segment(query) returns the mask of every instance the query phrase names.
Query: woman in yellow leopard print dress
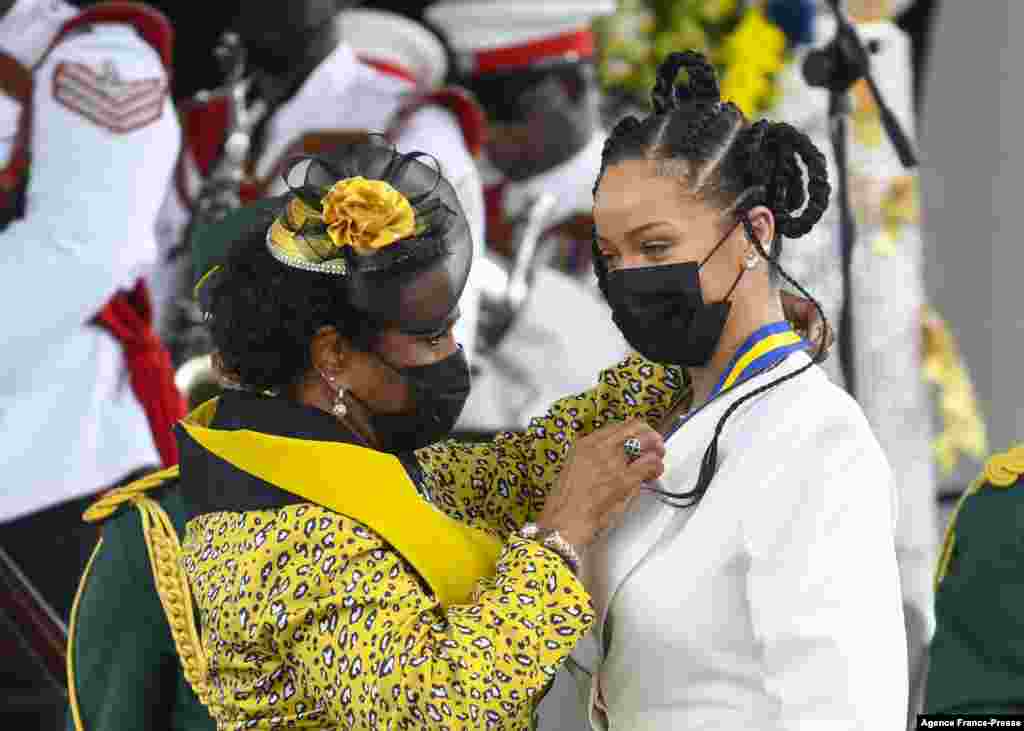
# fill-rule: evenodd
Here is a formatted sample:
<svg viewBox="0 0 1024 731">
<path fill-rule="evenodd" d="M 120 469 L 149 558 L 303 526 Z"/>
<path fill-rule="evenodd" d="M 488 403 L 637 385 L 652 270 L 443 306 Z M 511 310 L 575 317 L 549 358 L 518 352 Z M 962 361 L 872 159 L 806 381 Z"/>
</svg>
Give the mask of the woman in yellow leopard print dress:
<svg viewBox="0 0 1024 731">
<path fill-rule="evenodd" d="M 467 235 L 451 188 L 414 159 L 374 145 L 347 150 L 347 179 L 329 188 L 308 183 L 284 199 L 262 201 L 236 212 L 195 239 L 197 295 L 210 317 L 222 367 L 241 387 L 198 409 L 178 428 L 182 465 L 104 497 L 86 516 L 104 523 L 103 538 L 83 579 L 72 622 L 68 664 L 73 728 L 202 728 L 200 700 L 221 728 L 528 728 L 538 701 L 565 657 L 592 622 L 590 599 L 574 575 L 575 557 L 643 479 L 658 473 L 661 442 L 642 422 L 655 423 L 687 395 L 680 373 L 634 357 L 604 372 L 594 390 L 558 402 L 526 432 L 475 446 L 441 441 L 454 423 L 468 386 L 464 362 L 449 329 L 469 264 Z M 628 465 L 622 442 L 636 436 L 646 456 Z M 166 670 L 167 655 L 178 655 L 190 688 Z M 810 308 L 791 300 L 789 311 L 806 316 Z"/>
<path fill-rule="evenodd" d="M 434 167 L 375 140 L 348 149 L 339 168 L 311 160 L 303 183 L 281 202 L 234 213 L 250 220 L 225 257 L 206 262 L 197 293 L 208 316 L 220 370 L 239 387 L 198 409 L 179 426 L 180 470 L 172 473 L 185 515 L 178 562 L 188 586 L 160 587 L 170 563 L 155 572 L 189 680 L 220 728 L 529 728 L 539 698 L 565 658 L 593 621 L 590 599 L 576 577 L 577 556 L 643 482 L 661 474 L 661 437 L 642 421 L 621 422 L 626 408 L 656 419 L 681 389 L 677 374 L 634 360 L 606 373 L 595 391 L 560 402 L 524 436 L 509 435 L 487 445 L 433 444 L 451 431 L 469 389 L 468 367 L 450 332 L 471 261 L 469 234 L 454 192 Z M 174 603 L 184 594 L 193 597 L 196 623 Z M 638 438 L 643 454 L 630 464 L 623 442 Z M 575 438 L 610 421 L 619 422 L 580 442 Z"/>
</svg>

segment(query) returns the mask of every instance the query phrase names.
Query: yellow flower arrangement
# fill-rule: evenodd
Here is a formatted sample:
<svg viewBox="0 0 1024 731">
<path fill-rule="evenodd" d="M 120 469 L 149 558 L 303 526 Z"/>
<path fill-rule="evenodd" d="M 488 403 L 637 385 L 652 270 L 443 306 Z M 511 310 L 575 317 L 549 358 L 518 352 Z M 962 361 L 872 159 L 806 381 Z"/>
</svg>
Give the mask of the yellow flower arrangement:
<svg viewBox="0 0 1024 731">
<path fill-rule="evenodd" d="M 359 254 L 372 253 L 397 241 L 408 237 L 416 230 L 415 213 L 407 197 L 384 181 L 355 177 L 336 182 L 322 200 L 322 215 L 329 236 L 334 245 L 340 249 L 349 245 Z"/>
<path fill-rule="evenodd" d="M 953 471 L 962 453 L 980 460 L 984 458 L 988 450 L 986 429 L 978 407 L 972 384 L 948 325 L 933 309 L 926 307 L 922 313 L 923 353 L 923 368 L 925 380 L 939 389 L 939 405 L 943 423 L 943 430 L 932 445 L 940 467 L 948 477 Z"/>
<path fill-rule="evenodd" d="M 604 86 L 625 89 L 641 98 L 645 97 L 653 84 L 655 71 L 660 61 L 671 52 L 690 49 L 703 52 L 718 66 L 722 80 L 722 98 L 738 105 L 749 117 L 765 112 L 773 103 L 776 92 L 776 76 L 787 60 L 787 41 L 784 33 L 767 18 L 760 1 L 742 6 L 736 0 L 620 0 L 618 12 L 613 16 L 599 20 L 595 26 L 602 50 L 599 69 Z"/>
<path fill-rule="evenodd" d="M 726 68 L 721 87 L 723 101 L 733 101 L 748 117 L 754 115 L 772 102 L 774 93 L 773 78 L 783 68 L 786 58 L 786 37 L 780 29 L 769 21 L 757 5 L 752 5 L 734 31 L 724 41 L 715 59 Z"/>
</svg>

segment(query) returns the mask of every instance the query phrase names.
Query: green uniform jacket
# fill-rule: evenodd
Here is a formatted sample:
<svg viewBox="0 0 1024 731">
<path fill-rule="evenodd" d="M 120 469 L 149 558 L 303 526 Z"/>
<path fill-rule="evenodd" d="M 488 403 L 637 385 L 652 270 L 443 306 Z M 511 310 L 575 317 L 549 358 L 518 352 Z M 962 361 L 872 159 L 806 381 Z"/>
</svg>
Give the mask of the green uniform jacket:
<svg viewBox="0 0 1024 731">
<path fill-rule="evenodd" d="M 947 533 L 936 596 L 936 633 L 932 643 L 925 712 L 931 714 L 988 714 L 1024 712 L 1024 475 L 1024 445 L 992 458 L 957 508 Z"/>
<path fill-rule="evenodd" d="M 82 579 L 71 623 L 69 645 L 69 695 L 71 703 L 67 728 L 76 731 L 180 730 L 199 731 L 217 727 L 185 679 L 162 604 L 157 593 L 139 511 L 127 501 L 102 523 L 102 538 Z M 165 510 L 179 535 L 184 533 L 185 511 L 174 480 L 145 493 Z"/>
</svg>

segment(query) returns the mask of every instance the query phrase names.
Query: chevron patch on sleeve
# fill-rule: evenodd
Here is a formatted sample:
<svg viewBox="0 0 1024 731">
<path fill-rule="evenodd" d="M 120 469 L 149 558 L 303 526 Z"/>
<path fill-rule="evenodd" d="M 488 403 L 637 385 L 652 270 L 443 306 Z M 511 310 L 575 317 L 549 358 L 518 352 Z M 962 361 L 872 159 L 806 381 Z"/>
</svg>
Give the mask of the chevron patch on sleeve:
<svg viewBox="0 0 1024 731">
<path fill-rule="evenodd" d="M 53 80 L 53 96 L 60 104 L 88 120 L 117 134 L 125 134 L 144 127 L 160 118 L 168 88 L 164 77 L 126 81 L 122 80 L 115 66 L 111 63 L 104 64 L 98 72 L 84 64 L 65 62 L 57 66 Z"/>
</svg>

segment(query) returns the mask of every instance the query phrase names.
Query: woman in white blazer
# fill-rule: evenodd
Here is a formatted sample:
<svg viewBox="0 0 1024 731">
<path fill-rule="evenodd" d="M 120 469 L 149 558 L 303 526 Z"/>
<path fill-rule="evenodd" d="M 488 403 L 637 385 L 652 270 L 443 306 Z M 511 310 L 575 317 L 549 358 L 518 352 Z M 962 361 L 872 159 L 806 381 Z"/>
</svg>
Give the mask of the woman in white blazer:
<svg viewBox="0 0 1024 731">
<path fill-rule="evenodd" d="M 787 124 L 747 121 L 736 105 L 721 102 L 714 70 L 700 54 L 674 53 L 659 68 L 650 117 L 620 122 L 609 138 L 595 192 L 596 254 L 599 281 L 612 307 L 613 318 L 631 345 L 652 360 L 684 366 L 693 379 L 694 399 L 669 427 L 665 475 L 634 503 L 620 525 L 587 550 L 585 580 L 596 607 L 595 652 L 578 649 L 575 662 L 586 685 L 587 711 L 594 728 L 637 731 L 865 729 L 875 731 L 903 728 L 907 698 L 906 644 L 894 543 L 895 497 L 886 460 L 858 405 L 815 364 L 779 309 L 779 284 L 782 237 L 797 238 L 809 232 L 827 206 L 830 191 L 824 157 L 806 136 Z M 679 69 L 687 71 L 687 82 L 675 85 Z"/>
</svg>

